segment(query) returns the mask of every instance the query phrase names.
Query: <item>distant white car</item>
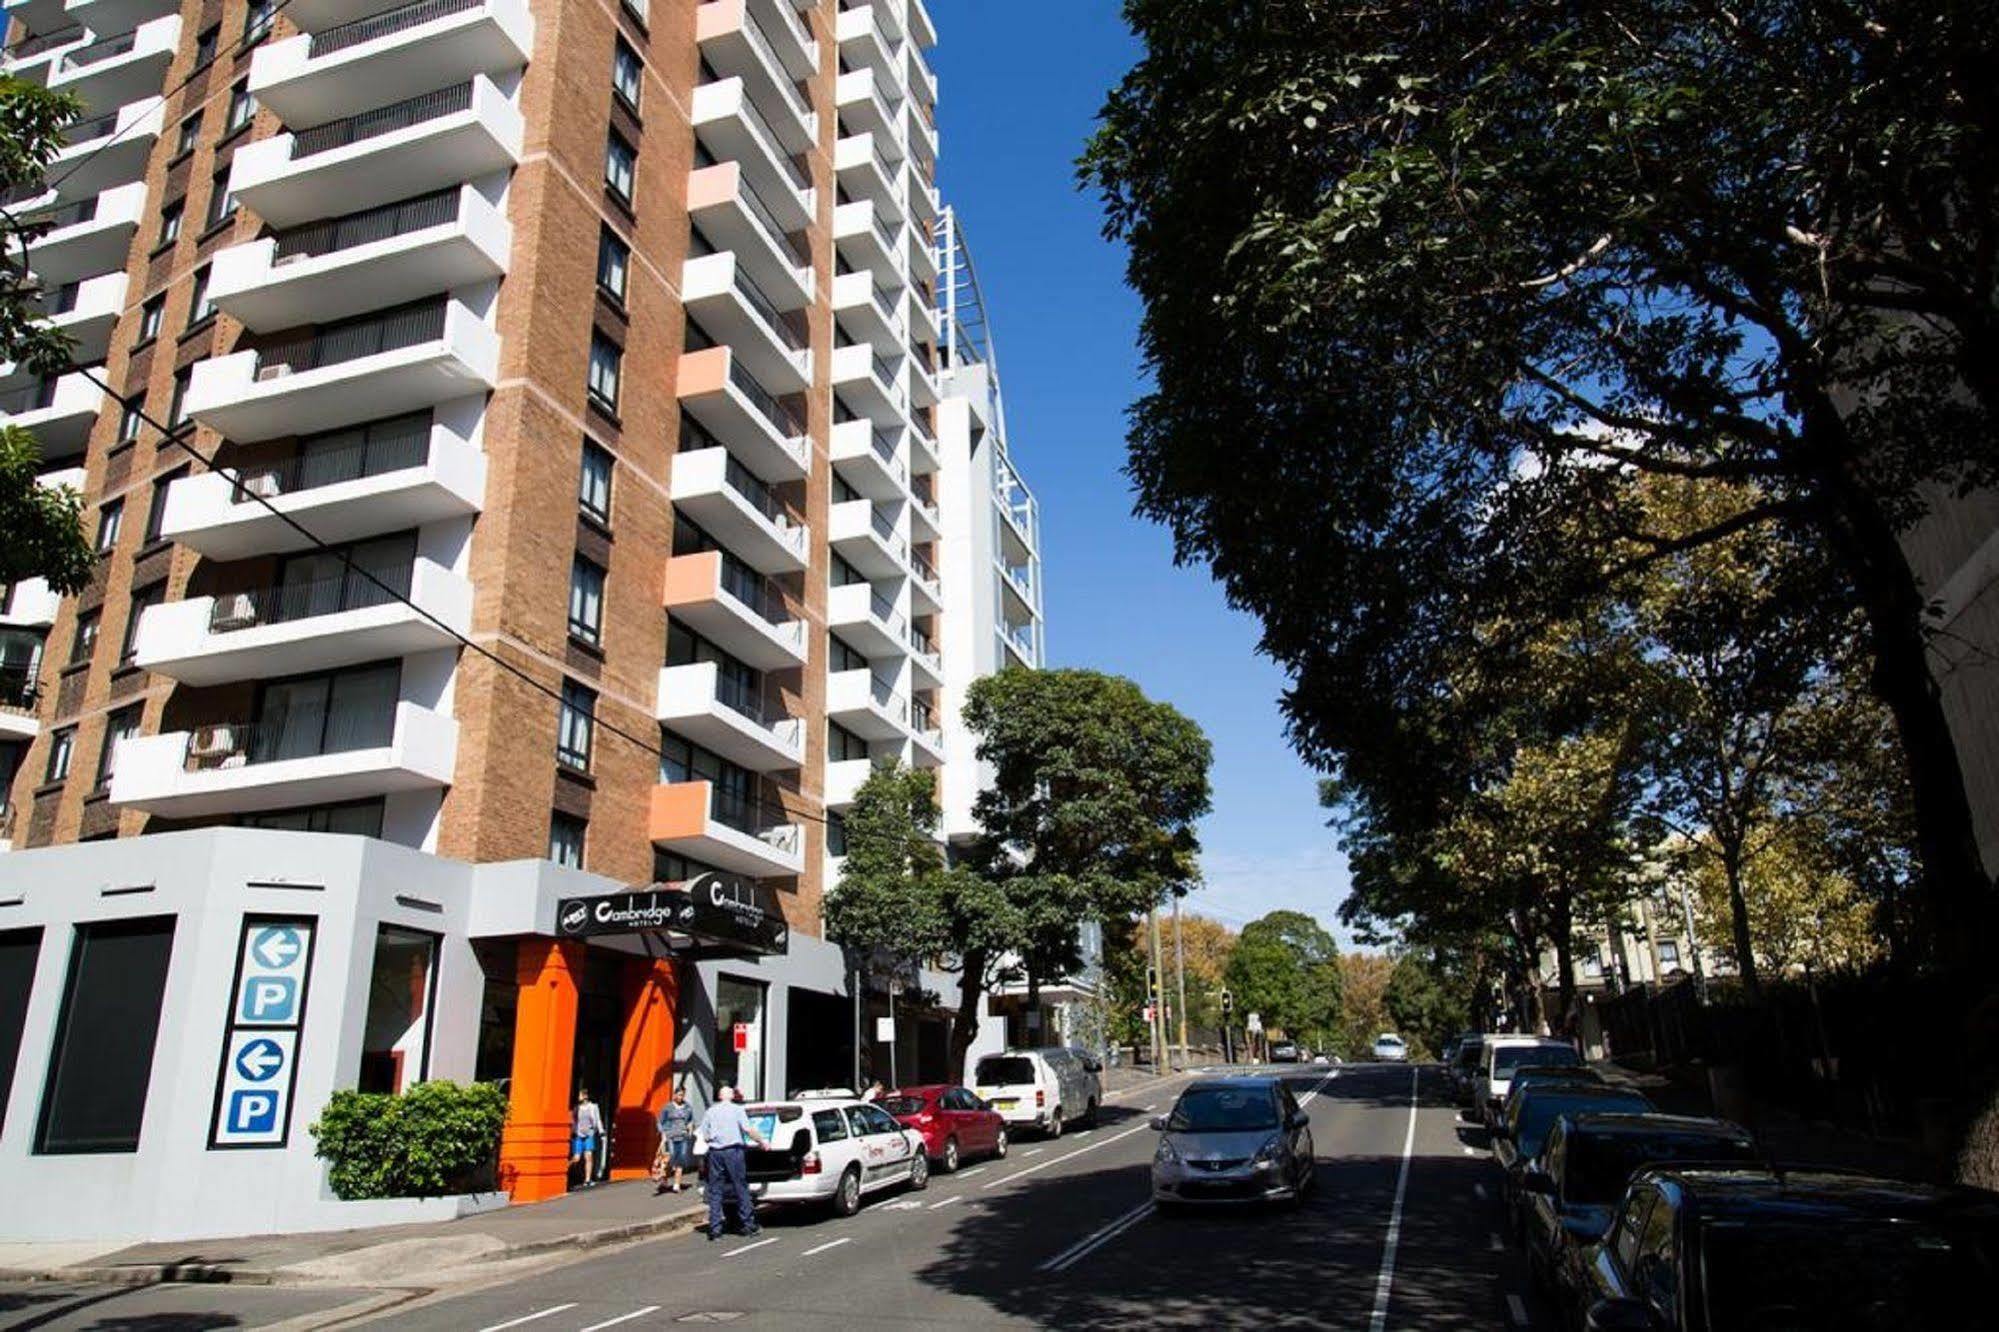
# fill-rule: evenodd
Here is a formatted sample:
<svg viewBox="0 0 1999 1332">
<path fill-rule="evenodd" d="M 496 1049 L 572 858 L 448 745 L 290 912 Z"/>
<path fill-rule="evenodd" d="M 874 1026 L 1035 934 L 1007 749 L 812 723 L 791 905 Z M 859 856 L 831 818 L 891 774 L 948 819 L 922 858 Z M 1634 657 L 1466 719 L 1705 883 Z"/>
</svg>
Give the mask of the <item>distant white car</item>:
<svg viewBox="0 0 1999 1332">
<path fill-rule="evenodd" d="M 1404 1062 L 1407 1058 L 1407 1047 L 1403 1039 L 1394 1033 L 1381 1033 L 1372 1046 L 1372 1056 L 1376 1061 L 1391 1062 Z"/>
</svg>

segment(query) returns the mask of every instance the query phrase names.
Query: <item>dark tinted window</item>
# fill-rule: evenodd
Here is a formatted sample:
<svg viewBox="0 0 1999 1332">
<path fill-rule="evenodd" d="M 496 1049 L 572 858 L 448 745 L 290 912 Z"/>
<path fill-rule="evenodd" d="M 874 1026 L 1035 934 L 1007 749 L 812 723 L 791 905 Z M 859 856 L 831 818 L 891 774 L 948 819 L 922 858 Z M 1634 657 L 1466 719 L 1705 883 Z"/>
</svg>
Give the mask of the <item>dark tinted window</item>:
<svg viewBox="0 0 1999 1332">
<path fill-rule="evenodd" d="M 816 1111 L 812 1115 L 813 1126 L 818 1139 L 821 1143 L 846 1139 L 849 1135 L 844 1118 L 837 1109 Z"/>
<path fill-rule="evenodd" d="M 1632 1175 L 1642 1166 L 1680 1161 L 1754 1161 L 1758 1157 L 1752 1145 L 1744 1139 L 1680 1134 L 1594 1134 L 1582 1130 L 1570 1134 L 1562 1170 L 1563 1199 L 1568 1203 L 1602 1204 L 1615 1202 L 1623 1193 Z"/>
<path fill-rule="evenodd" d="M 1168 1121 L 1169 1130 L 1179 1132 L 1217 1132 L 1271 1129 L 1278 1126 L 1277 1102 L 1268 1088 L 1196 1087 L 1187 1090 L 1176 1104 Z"/>
<path fill-rule="evenodd" d="M 1580 1057 L 1573 1047 L 1563 1045 L 1501 1047 L 1494 1052 L 1493 1075 L 1497 1077 L 1508 1077 L 1514 1069 L 1529 1066 L 1551 1067 L 1580 1065 Z"/>
<path fill-rule="evenodd" d="M 42 938 L 41 929 L 30 929 L 0 933 L 0 1124 L 4 1124 L 4 1117 L 14 1075 Z"/>
<path fill-rule="evenodd" d="M 1036 1079 L 1032 1061 L 1028 1058 L 1015 1056 L 988 1056 L 980 1060 L 976 1068 L 975 1081 L 982 1085 L 1011 1085 L 1032 1084 Z"/>
<path fill-rule="evenodd" d="M 889 1115 L 897 1117 L 918 1115 L 926 1110 L 927 1104 L 923 1098 L 912 1096 L 895 1096 L 883 1098 L 878 1102 Z"/>
<path fill-rule="evenodd" d="M 1862 1332 L 1983 1325 L 1984 1316 L 1971 1311 L 1989 1309 L 1993 1282 L 1999 1275 L 1999 1238 L 1989 1217 L 1984 1225 L 1941 1226 L 1900 1220 L 1835 1218 L 1790 1225 L 1775 1216 L 1710 1222 L 1703 1226 L 1701 1248 L 1709 1325 L 1716 1332 L 1802 1332 L 1807 1328 Z"/>
<path fill-rule="evenodd" d="M 136 1150 L 144 1112 L 174 930 L 172 917 L 84 925 L 77 929 L 50 1065 L 37 1138 L 38 1153 L 126 1152 Z"/>
<path fill-rule="evenodd" d="M 1647 1098 L 1633 1092 L 1583 1091 L 1579 1089 L 1558 1088 L 1532 1090 L 1519 1104 L 1513 1123 L 1514 1143 L 1525 1157 L 1538 1156 L 1549 1131 L 1559 1117 L 1596 1112 L 1645 1113 L 1654 1108 Z"/>
</svg>

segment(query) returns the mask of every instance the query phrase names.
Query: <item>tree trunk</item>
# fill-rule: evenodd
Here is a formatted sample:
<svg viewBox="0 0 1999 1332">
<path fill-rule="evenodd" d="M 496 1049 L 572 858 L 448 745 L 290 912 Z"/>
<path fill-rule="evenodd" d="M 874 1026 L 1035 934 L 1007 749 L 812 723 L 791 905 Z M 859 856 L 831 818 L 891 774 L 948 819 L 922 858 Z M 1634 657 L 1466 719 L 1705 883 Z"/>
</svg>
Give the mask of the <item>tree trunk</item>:
<svg viewBox="0 0 1999 1332">
<path fill-rule="evenodd" d="M 949 1068 L 952 1081 L 961 1085 L 966 1083 L 966 1057 L 977 1037 L 979 1022 L 979 1009 L 985 997 L 984 978 L 986 959 L 981 953 L 961 958 L 960 992 L 957 1006 L 953 1013 L 949 1039 Z"/>
<path fill-rule="evenodd" d="M 1753 939 L 1743 883 L 1741 847 L 1724 844 L 1719 848 L 1729 897 L 1732 937 L 1737 967 L 1746 999 L 1753 1003 L 1760 999 L 1760 980 L 1753 948 Z"/>
<path fill-rule="evenodd" d="M 1567 1035 L 1571 1020 L 1576 1011 L 1576 985 L 1573 962 L 1573 897 L 1566 889 L 1556 893 L 1551 924 L 1556 961 L 1561 1030 L 1559 1034 Z"/>
</svg>

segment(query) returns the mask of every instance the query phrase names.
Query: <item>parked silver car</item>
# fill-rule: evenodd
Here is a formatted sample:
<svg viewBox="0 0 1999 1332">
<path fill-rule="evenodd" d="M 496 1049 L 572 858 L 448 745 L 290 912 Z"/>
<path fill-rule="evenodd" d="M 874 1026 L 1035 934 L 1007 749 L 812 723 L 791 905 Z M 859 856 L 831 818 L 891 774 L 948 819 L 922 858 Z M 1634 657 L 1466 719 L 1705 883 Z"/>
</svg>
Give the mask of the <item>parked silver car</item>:
<svg viewBox="0 0 1999 1332">
<path fill-rule="evenodd" d="M 1153 1198 L 1162 1211 L 1185 1204 L 1238 1203 L 1272 1200 L 1298 1201 L 1315 1182 L 1315 1157 L 1309 1117 L 1280 1078 L 1240 1076 L 1197 1080 L 1182 1092 L 1170 1113 L 1151 1122 L 1161 1134 L 1151 1171 Z"/>
</svg>

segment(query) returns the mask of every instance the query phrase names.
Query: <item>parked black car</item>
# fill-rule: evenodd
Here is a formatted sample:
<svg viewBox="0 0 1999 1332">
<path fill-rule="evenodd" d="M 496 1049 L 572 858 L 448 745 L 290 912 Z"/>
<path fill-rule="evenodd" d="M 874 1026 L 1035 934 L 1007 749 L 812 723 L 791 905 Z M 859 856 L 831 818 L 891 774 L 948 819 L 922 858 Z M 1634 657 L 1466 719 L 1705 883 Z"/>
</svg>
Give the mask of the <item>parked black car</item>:
<svg viewBox="0 0 1999 1332">
<path fill-rule="evenodd" d="M 1633 1175 L 1642 1168 L 1688 1163 L 1761 1165 L 1765 1162 L 1751 1133 L 1725 1120 L 1649 1114 L 1597 1113 L 1558 1118 L 1536 1164 L 1525 1171 L 1520 1180 L 1518 1217 L 1532 1273 L 1564 1303 L 1571 1303 L 1581 1282 L 1580 1253 L 1605 1235 Z"/>
<path fill-rule="evenodd" d="M 1934 1188 L 1856 1175 L 1682 1168 L 1644 1171 L 1632 1181 L 1605 1239 L 1583 1252 L 1583 1286 L 1569 1309 L 1574 1325 L 1600 1332 L 1892 1332 L 1991 1326 L 1995 1282 L 1999 1280 L 1999 1199 L 1983 1192 Z"/>
<path fill-rule="evenodd" d="M 1495 1133 L 1493 1152 L 1505 1172 L 1503 1196 L 1510 1223 L 1517 1234 L 1521 1221 L 1518 1203 L 1523 1176 L 1530 1168 L 1538 1168 L 1546 1140 L 1559 1119 L 1593 1113 L 1645 1114 L 1656 1110 L 1652 1102 L 1636 1090 L 1614 1087 L 1565 1084 L 1546 1084 L 1528 1089 L 1509 1103 L 1510 1113 Z"/>
<path fill-rule="evenodd" d="M 1461 1106 L 1475 1105 L 1474 1082 L 1483 1049 L 1484 1033 L 1474 1033 L 1463 1037 L 1455 1055 L 1447 1064 L 1446 1071 Z"/>
</svg>

